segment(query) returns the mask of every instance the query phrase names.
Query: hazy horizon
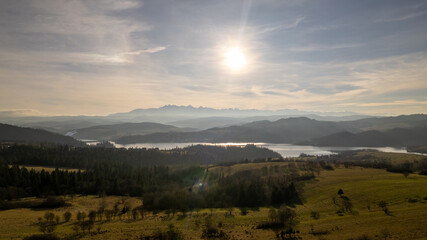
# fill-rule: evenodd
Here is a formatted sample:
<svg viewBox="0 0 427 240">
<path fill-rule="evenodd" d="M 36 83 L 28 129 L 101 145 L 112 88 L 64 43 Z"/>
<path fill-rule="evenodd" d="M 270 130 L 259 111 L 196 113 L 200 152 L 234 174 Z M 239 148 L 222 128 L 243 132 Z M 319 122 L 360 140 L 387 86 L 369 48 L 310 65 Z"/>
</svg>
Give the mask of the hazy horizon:
<svg viewBox="0 0 427 240">
<path fill-rule="evenodd" d="M 144 108 L 157 108 L 168 104 L 221 109 L 231 108 L 269 110 L 292 109 L 314 112 L 352 112 L 371 115 L 391 115 L 427 113 L 427 3 L 423 1 L 338 1 L 279 0 L 253 1 L 249 0 L 229 1 L 150 1 L 122 0 L 94 1 L 36 0 L 32 1 L 3 1 L 0 10 L 0 111 L 34 116 L 81 115 L 104 115 Z"/>
</svg>

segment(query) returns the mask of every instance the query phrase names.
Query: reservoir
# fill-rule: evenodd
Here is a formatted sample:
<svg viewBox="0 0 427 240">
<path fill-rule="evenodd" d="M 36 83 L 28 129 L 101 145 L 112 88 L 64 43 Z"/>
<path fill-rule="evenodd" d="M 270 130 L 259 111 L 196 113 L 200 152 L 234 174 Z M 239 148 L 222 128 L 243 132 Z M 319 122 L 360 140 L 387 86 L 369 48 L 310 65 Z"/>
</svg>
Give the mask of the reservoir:
<svg viewBox="0 0 427 240">
<path fill-rule="evenodd" d="M 386 152 L 404 153 L 408 153 L 406 148 L 380 147 L 328 147 L 306 146 L 287 144 L 261 143 L 209 143 L 203 142 L 181 143 L 142 143 L 128 144 L 124 145 L 111 142 L 118 148 L 124 147 L 125 148 L 158 148 L 162 150 L 165 149 L 181 148 L 193 145 L 199 145 L 197 144 L 205 145 L 228 146 L 240 146 L 242 147 L 248 144 L 253 144 L 257 146 L 262 147 L 268 148 L 279 153 L 284 157 L 296 157 L 303 153 L 309 155 L 316 155 L 318 156 L 323 155 L 336 154 L 336 152 L 350 150 L 371 149 Z M 93 144 L 97 142 L 93 142 L 88 144 Z"/>
</svg>

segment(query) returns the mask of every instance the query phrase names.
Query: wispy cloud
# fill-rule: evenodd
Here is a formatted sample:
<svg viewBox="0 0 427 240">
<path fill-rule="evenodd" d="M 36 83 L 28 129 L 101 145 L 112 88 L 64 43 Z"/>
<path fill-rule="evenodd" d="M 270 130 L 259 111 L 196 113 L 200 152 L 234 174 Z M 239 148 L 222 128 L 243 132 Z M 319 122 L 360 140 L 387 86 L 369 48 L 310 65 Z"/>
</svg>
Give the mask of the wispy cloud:
<svg viewBox="0 0 427 240">
<path fill-rule="evenodd" d="M 401 100 L 389 102 L 376 102 L 364 103 L 360 103 L 342 104 L 343 105 L 355 105 L 365 107 L 371 107 L 390 106 L 398 106 L 417 105 L 427 105 L 427 101 L 420 101 L 412 99 L 407 99 L 409 100 Z"/>
<path fill-rule="evenodd" d="M 263 34 L 275 31 L 277 31 L 289 29 L 297 27 L 300 23 L 304 21 L 305 17 L 298 17 L 294 22 L 290 23 L 279 24 L 274 26 L 270 26 L 262 27 L 261 28 L 257 33 L 258 34 Z"/>
<path fill-rule="evenodd" d="M 427 108 L 423 97 L 427 89 L 427 64 L 425 23 L 427 19 L 425 4 L 410 5 L 403 1 L 383 2 L 348 2 L 345 7 L 336 0 L 325 2 L 296 0 L 292 1 L 172 1 L 109 0 L 99 1 L 38 0 L 28 1 L 5 0 L 0 9 L 0 109 L 38 109 L 42 112 L 57 113 L 95 113 L 102 114 L 144 107 L 157 107 L 165 104 L 198 105 L 221 108 L 263 108 L 270 109 L 295 108 L 320 111 L 345 110 L 382 114 L 384 108 L 391 112 L 425 112 Z M 238 44 L 247 58 L 246 68 L 237 74 L 223 64 L 227 49 Z M 391 25 L 383 22 L 397 23 Z"/>
<path fill-rule="evenodd" d="M 142 2 L 129 0 L 119 1 L 110 0 L 104 1 L 85 1 L 79 0 L 73 1 L 52 0 L 48 1 L 33 1 L 23 4 L 16 2 L 5 4 L 3 10 L 0 10 L 0 30 L 4 36 L 3 45 L 7 45 L 9 50 L 13 50 L 14 55 L 20 54 L 23 60 L 32 55 L 42 61 L 54 61 L 82 63 L 124 63 L 131 62 L 130 55 L 138 55 L 142 53 L 152 53 L 166 49 L 164 47 L 154 47 L 132 52 L 128 50 L 134 48 L 130 34 L 149 30 L 153 28 L 144 22 L 136 22 L 130 19 L 114 16 L 118 12 L 132 8 L 138 8 L 142 6 Z M 6 50 L 0 48 L 0 54 Z"/>
<path fill-rule="evenodd" d="M 142 50 L 135 51 L 129 52 L 125 52 L 122 54 L 127 55 L 139 55 L 143 53 L 154 53 L 162 51 L 166 49 L 168 47 L 164 46 L 156 46 L 158 47 L 154 47 Z"/>
<path fill-rule="evenodd" d="M 289 49 L 291 51 L 298 52 L 302 52 L 321 51 L 325 51 L 343 49 L 350 48 L 354 48 L 362 46 L 364 44 L 341 44 L 329 45 L 311 44 L 312 45 L 298 47 L 294 47 Z"/>
<path fill-rule="evenodd" d="M 427 14 L 427 11 L 419 11 L 417 12 L 412 12 L 401 16 L 386 18 L 378 19 L 377 22 L 393 22 L 402 21 L 418 17 L 422 16 L 426 14 Z"/>
</svg>

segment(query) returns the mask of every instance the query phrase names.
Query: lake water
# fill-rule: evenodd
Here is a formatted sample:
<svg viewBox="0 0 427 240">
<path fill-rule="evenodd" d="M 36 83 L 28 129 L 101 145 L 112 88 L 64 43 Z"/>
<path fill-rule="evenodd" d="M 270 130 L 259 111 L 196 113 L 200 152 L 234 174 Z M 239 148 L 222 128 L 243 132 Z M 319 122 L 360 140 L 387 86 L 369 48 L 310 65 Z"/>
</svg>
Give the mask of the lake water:
<svg viewBox="0 0 427 240">
<path fill-rule="evenodd" d="M 181 148 L 193 145 L 201 144 L 204 145 L 229 146 L 244 146 L 247 144 L 253 144 L 257 146 L 268 148 L 279 153 L 284 157 L 297 157 L 302 153 L 310 155 L 325 155 L 334 154 L 338 151 L 352 150 L 367 149 L 374 149 L 380 151 L 386 152 L 407 153 L 406 148 L 380 147 L 327 147 L 305 146 L 286 144 L 260 143 L 199 143 L 195 142 L 191 143 L 143 143 L 129 144 L 123 145 L 112 142 L 116 147 L 133 148 L 153 148 L 166 149 Z"/>
</svg>

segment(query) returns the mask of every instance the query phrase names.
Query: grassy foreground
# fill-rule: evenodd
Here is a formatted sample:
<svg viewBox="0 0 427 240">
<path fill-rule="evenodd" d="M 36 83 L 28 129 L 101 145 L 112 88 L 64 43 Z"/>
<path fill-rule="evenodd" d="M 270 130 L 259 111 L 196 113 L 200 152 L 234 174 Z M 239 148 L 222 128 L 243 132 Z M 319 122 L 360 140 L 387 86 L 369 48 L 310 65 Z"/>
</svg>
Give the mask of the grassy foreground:
<svg viewBox="0 0 427 240">
<path fill-rule="evenodd" d="M 302 239 L 356 239 L 364 235 L 372 239 L 427 239 L 427 176 L 412 174 L 405 178 L 403 174 L 385 172 L 385 170 L 354 167 L 355 168 L 339 168 L 332 171 L 321 171 L 319 176 L 301 186 L 304 205 L 299 205 L 295 208 L 300 223 L 296 228 L 300 230 Z M 96 222 L 91 234 L 76 233 L 73 229 L 77 212 L 95 210 L 103 203 L 109 209 L 116 202 L 126 203 L 135 206 L 141 204 L 141 199 L 110 196 L 105 198 L 99 198 L 95 196 L 82 196 L 67 200 L 71 206 L 50 210 L 17 209 L 0 211 L 0 239 L 21 239 L 32 234 L 40 233 L 37 226 L 38 218 L 44 216 L 45 212 L 49 211 L 61 217 L 61 221 L 56 228 L 55 232 L 60 238 L 73 239 L 138 239 L 142 236 L 148 236 L 159 229 L 166 231 L 169 224 L 174 224 L 175 228 L 182 233 L 185 239 L 200 239 L 207 219 L 224 232 L 231 239 L 275 239 L 275 233 L 271 230 L 256 229 L 259 223 L 268 219 L 268 208 L 263 208 L 256 210 L 248 210 L 247 215 L 241 215 L 240 209 L 233 209 L 232 216 L 226 216 L 229 209 L 205 209 L 188 214 L 184 218 L 179 212 L 173 216 L 162 212 L 157 214 L 146 213 L 143 219 L 134 220 L 128 215 L 109 221 L 104 220 Z M 333 203 L 333 197 L 338 198 L 337 191 L 343 189 L 344 194 L 351 202 L 353 206 L 352 210 L 339 216 L 337 212 L 339 207 Z M 64 222 L 62 216 L 65 211 L 70 211 L 73 215 L 70 222 Z M 388 215 L 377 204 L 381 201 L 387 202 Z"/>
</svg>

